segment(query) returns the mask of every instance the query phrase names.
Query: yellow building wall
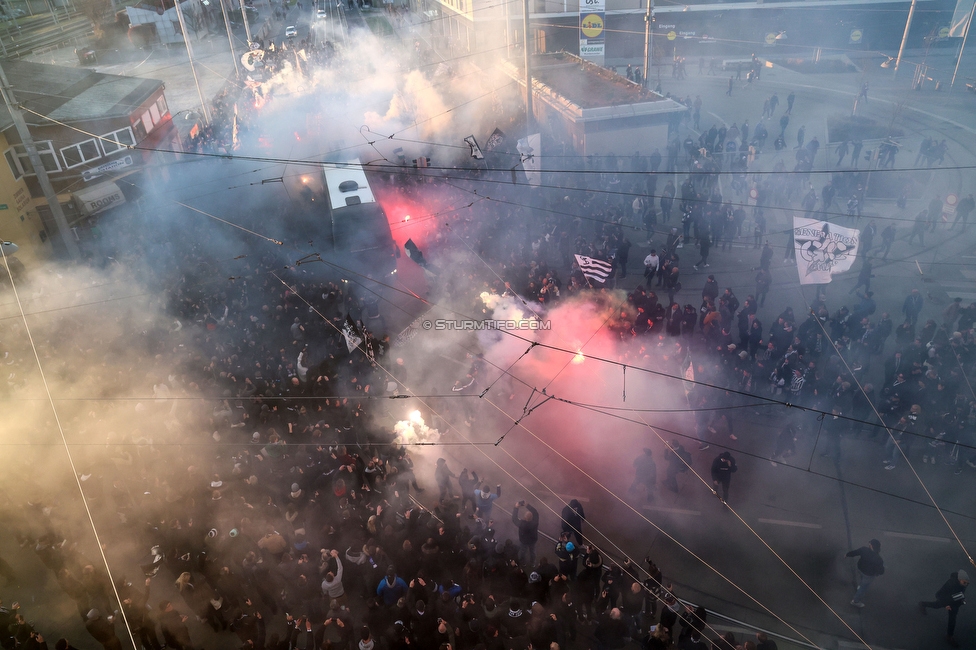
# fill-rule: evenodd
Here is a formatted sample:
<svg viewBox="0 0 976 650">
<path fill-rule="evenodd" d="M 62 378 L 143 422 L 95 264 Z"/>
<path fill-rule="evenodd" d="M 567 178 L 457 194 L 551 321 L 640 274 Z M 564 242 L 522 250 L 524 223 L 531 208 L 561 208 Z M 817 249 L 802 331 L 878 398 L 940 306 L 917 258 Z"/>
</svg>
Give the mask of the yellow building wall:
<svg viewBox="0 0 976 650">
<path fill-rule="evenodd" d="M 0 239 L 14 242 L 19 248 L 16 256 L 27 267 L 33 266 L 40 261 L 50 258 L 53 251 L 49 240 L 42 242 L 40 236 L 43 226 L 34 206 L 38 202 L 44 203 L 44 199 L 33 199 L 23 178 L 16 181 L 6 161 L 0 158 Z M 0 154 L 11 147 L 0 132 Z"/>
</svg>

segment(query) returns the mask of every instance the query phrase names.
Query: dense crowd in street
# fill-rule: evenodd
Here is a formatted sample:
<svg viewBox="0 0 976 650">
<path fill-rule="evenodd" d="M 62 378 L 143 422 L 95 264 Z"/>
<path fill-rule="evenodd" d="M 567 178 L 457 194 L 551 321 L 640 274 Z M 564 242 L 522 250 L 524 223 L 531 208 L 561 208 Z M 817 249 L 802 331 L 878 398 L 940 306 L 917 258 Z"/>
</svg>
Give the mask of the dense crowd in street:
<svg viewBox="0 0 976 650">
<path fill-rule="evenodd" d="M 128 646 L 123 617 L 136 642 L 148 650 L 205 648 L 218 635 L 247 650 L 334 649 L 341 650 L 589 648 L 775 649 L 765 634 L 718 636 L 704 609 L 682 605 L 663 558 L 636 560 L 610 555 L 587 539 L 584 506 L 573 500 L 553 522 L 481 468 L 456 468 L 444 459 L 415 471 L 410 448 L 375 426 L 375 397 L 414 387 L 385 326 L 384 304 L 371 294 L 272 255 L 247 257 L 237 277 L 213 283 L 223 270 L 208 254 L 209 222 L 196 222 L 183 230 L 187 245 L 162 257 L 141 280 L 163 296 L 159 306 L 176 324 L 143 331 L 138 343 L 173 366 L 169 376 L 156 367 L 149 417 L 182 423 L 169 452 L 131 433 L 113 440 L 107 456 L 84 468 L 86 492 L 100 496 L 95 519 L 145 546 L 146 558 L 109 579 L 99 559 L 80 552 L 77 529 L 44 502 L 3 502 L 4 520 L 24 549 L 32 550 L 76 608 L 92 638 L 109 650 Z M 842 439 L 854 436 L 876 442 L 879 463 L 894 471 L 904 461 L 938 464 L 951 474 L 975 468 L 976 397 L 966 379 L 976 368 L 976 304 L 929 305 L 916 288 L 900 304 L 878 305 L 871 290 L 872 264 L 887 257 L 897 234 L 893 225 L 865 222 L 856 296 L 825 288 L 814 303 L 765 306 L 777 263 L 792 262 L 791 230 L 774 246 L 766 224 L 769 211 L 782 208 L 835 219 L 835 199 L 849 209 L 843 218 L 858 219 L 865 201 L 864 175 L 852 169 L 815 190 L 809 176 L 821 144 L 797 134 L 794 174 L 749 172 L 766 147 L 767 127 L 743 122 L 671 140 L 665 152 L 575 162 L 582 171 L 546 191 L 540 212 L 515 202 L 480 202 L 449 225 L 496 273 L 483 283 L 478 269 L 440 279 L 431 294 L 455 304 L 476 305 L 481 292 L 516 295 L 547 309 L 577 295 L 601 302 L 618 313 L 606 326 L 619 339 L 621 359 L 686 378 L 689 363 L 698 386 L 688 396 L 697 426 L 664 450 L 661 478 L 651 449 L 634 461 L 636 499 L 652 498 L 661 488 L 679 492 L 689 465 L 706 465 L 726 503 L 735 460 L 729 452 L 693 458 L 685 446 L 703 451 L 737 440 L 733 416 L 715 407 L 742 406 L 760 395 L 825 413 L 818 452 L 841 461 Z M 711 247 L 745 247 L 755 254 L 755 290 L 741 296 L 708 269 Z M 223 96 L 215 106 L 215 126 L 200 137 L 203 151 L 232 146 L 253 116 Z M 0 608 L 0 645 L 31 650 L 50 647 L 19 605 Z M 803 425 L 792 419 L 768 445 L 769 462 L 788 463 Z M 608 260 L 614 279 L 596 288 L 573 261 L 575 254 Z M 341 332 L 348 317 L 376 336 L 371 356 L 348 348 Z M 152 242 L 132 236 L 123 264 L 159 256 Z M 434 265 L 458 245 L 440 231 L 425 244 Z M 480 393 L 491 373 L 475 364 L 457 392 Z M 919 216 L 919 237 L 940 227 L 941 198 Z M 609 291 L 634 268 L 645 280 L 624 297 Z M 437 190 L 462 204 L 478 178 Z M 688 122 L 700 127 L 701 101 L 688 98 Z M 382 189 L 414 198 L 422 191 L 408 182 Z M 780 100 L 773 93 L 762 112 L 773 120 Z M 637 245 L 651 251 L 638 266 L 629 257 Z M 3 563 L 0 574 L 15 585 L 18 571 Z M 944 143 L 927 143 L 935 165 Z M 497 191 L 495 198 L 517 198 L 517 188 Z M 795 100 L 791 93 L 780 117 L 789 117 Z M 274 69 L 285 57 L 269 55 L 264 62 Z M 685 75 L 684 62 L 675 62 L 675 79 Z M 781 150 L 789 118 L 774 144 Z M 600 191 L 565 195 L 567 187 Z M 720 173 L 731 180 L 723 197 Z M 497 521 L 514 534 L 497 534 Z"/>
</svg>

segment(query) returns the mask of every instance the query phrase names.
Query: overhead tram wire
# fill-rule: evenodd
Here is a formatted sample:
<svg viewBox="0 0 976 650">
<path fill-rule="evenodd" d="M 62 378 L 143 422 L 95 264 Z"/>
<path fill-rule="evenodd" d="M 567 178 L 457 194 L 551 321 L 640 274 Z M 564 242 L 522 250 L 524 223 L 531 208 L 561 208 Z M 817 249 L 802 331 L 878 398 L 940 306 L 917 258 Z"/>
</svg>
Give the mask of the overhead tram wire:
<svg viewBox="0 0 976 650">
<path fill-rule="evenodd" d="M 782 462 L 781 465 L 785 467 L 842 484 L 847 485 L 928 508 L 934 508 L 930 502 L 919 500 L 877 488 L 873 486 L 859 483 L 821 472 L 814 471 L 810 469 Z M 553 396 L 555 401 L 596 413 L 615 419 L 644 427 L 642 420 L 630 418 L 618 413 L 611 412 L 601 407 L 589 406 L 579 402 L 557 396 Z M 653 428 L 690 441 L 698 441 L 691 435 L 655 424 Z M 740 449 L 735 449 L 736 454 L 764 461 L 771 461 L 770 457 Z M 976 517 L 971 513 L 967 513 L 956 511 L 947 511 L 956 516 L 976 522 Z"/>
<path fill-rule="evenodd" d="M 709 564 L 699 557 L 622 498 L 598 479 L 581 467 L 528 428 L 524 423 L 518 422 L 515 426 L 520 427 L 531 435 L 534 439 L 542 444 L 612 497 L 667 537 L 671 541 L 700 561 L 706 566 L 767 612 L 789 628 L 807 642 L 817 647 L 815 643 L 757 599 L 746 592 L 717 569 Z M 873 648 L 821 597 L 760 537 L 760 539 L 787 567 L 827 608 L 868 650 Z M 538 480 L 527 467 L 506 449 L 503 449 L 509 456 L 513 460 L 532 476 Z M 490 400 L 485 400 L 508 418 L 513 419 L 505 410 Z M 689 464 L 685 463 L 702 481 L 701 477 Z"/>
<path fill-rule="evenodd" d="M 544 442 L 522 423 L 518 422 L 512 426 L 520 427 L 548 447 L 562 459 L 619 502 L 663 535 L 670 541 L 725 581 L 750 600 L 813 646 L 820 647 L 764 604 L 711 564 L 682 543 L 676 538 L 640 512 L 590 474 L 567 458 L 557 450 Z M 514 455 L 505 448 L 501 447 L 508 457 L 522 468 L 527 474 L 552 493 L 557 494 L 552 489 L 526 466 Z M 490 400 L 486 399 L 495 409 L 514 422 L 514 418 L 498 405 Z M 556 510 L 550 509 L 554 514 Z"/>
</svg>

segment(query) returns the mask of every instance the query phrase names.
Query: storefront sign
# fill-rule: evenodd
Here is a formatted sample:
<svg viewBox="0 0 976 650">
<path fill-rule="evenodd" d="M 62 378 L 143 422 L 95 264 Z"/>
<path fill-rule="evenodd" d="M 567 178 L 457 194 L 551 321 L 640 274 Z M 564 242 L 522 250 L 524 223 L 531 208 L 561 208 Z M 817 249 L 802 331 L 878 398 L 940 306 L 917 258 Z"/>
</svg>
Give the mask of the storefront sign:
<svg viewBox="0 0 976 650">
<path fill-rule="evenodd" d="M 579 23 L 580 29 L 579 35 L 580 53 L 581 58 L 596 59 L 601 65 L 605 52 L 605 16 L 606 4 L 605 0 L 580 0 L 580 19 Z"/>
</svg>

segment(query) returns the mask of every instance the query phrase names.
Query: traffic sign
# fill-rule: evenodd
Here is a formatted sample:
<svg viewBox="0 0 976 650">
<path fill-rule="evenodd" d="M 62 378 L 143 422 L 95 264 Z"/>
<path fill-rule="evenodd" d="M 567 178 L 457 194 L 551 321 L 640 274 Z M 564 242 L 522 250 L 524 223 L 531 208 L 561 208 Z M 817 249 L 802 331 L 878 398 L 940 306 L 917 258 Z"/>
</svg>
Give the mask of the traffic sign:
<svg viewBox="0 0 976 650">
<path fill-rule="evenodd" d="M 771 45 L 775 44 L 777 34 L 772 32 L 766 34 L 765 39 L 766 44 Z"/>
<path fill-rule="evenodd" d="M 956 214 L 957 205 L 959 200 L 957 195 L 951 193 L 946 196 L 943 212 L 943 221 L 947 221 L 948 219 Z"/>
<path fill-rule="evenodd" d="M 854 44 L 860 43 L 863 37 L 863 31 L 860 29 L 853 29 L 850 33 L 849 43 Z"/>
<path fill-rule="evenodd" d="M 672 30 L 673 31 L 669 31 L 667 35 L 667 39 L 670 41 L 674 41 L 677 37 L 677 33 L 676 32 Z"/>
</svg>

